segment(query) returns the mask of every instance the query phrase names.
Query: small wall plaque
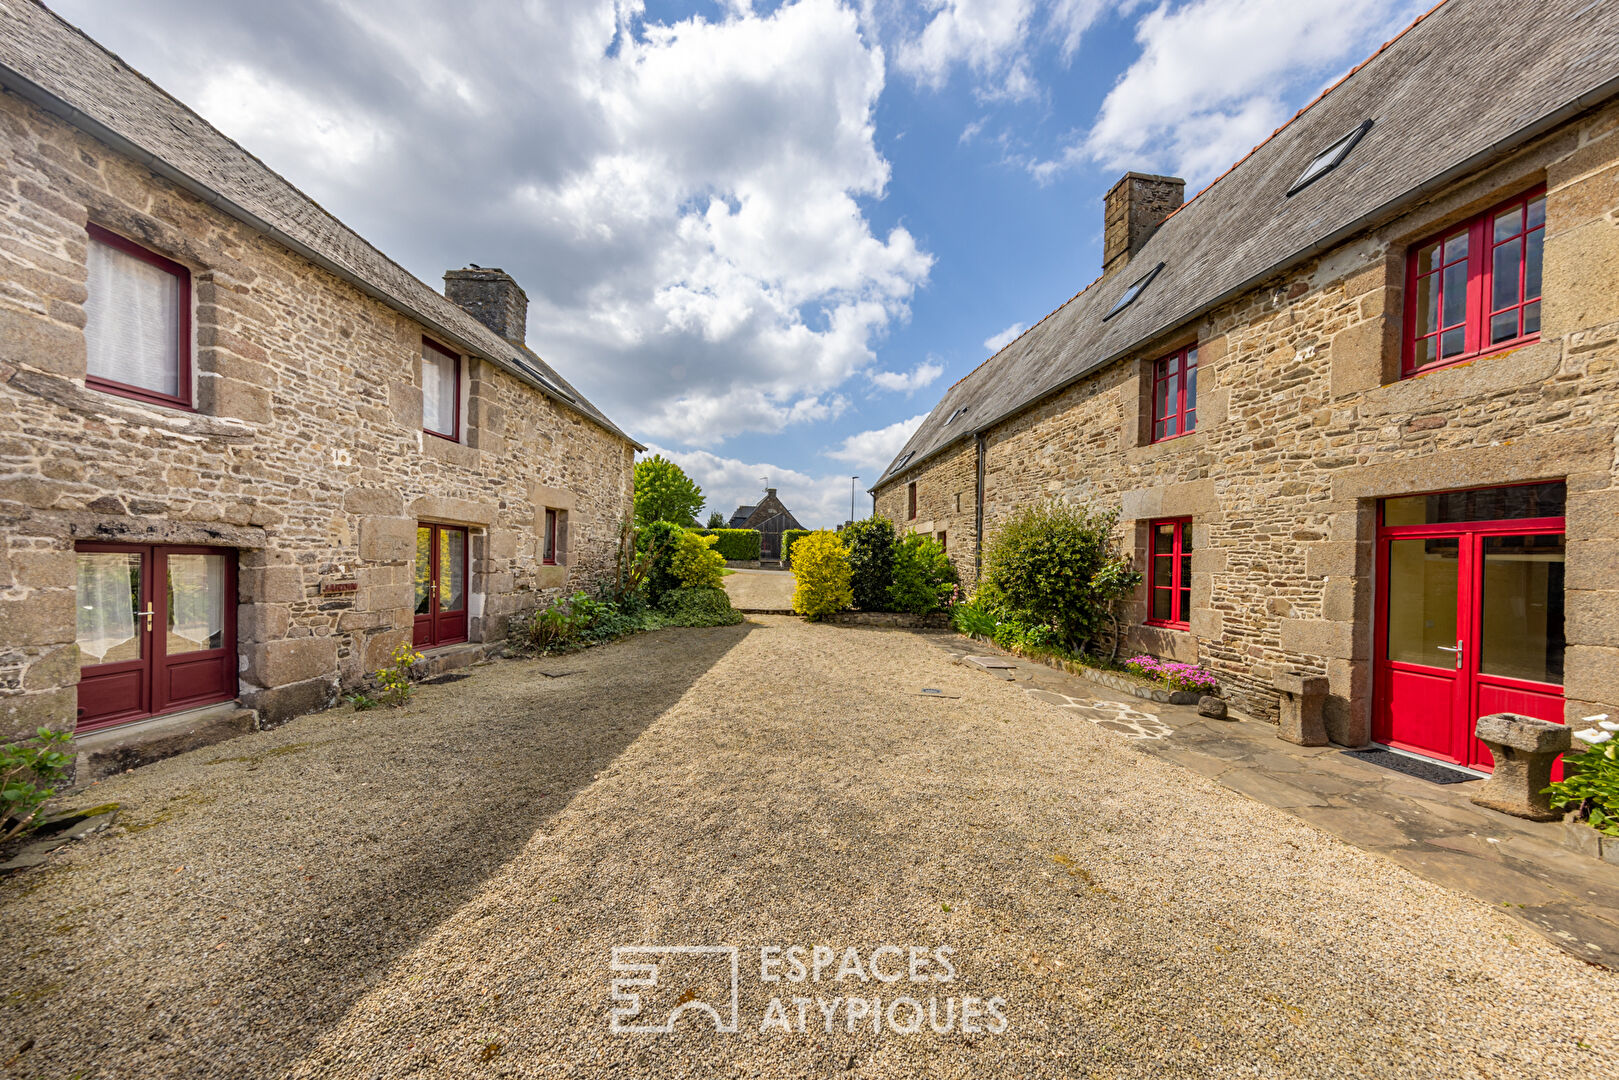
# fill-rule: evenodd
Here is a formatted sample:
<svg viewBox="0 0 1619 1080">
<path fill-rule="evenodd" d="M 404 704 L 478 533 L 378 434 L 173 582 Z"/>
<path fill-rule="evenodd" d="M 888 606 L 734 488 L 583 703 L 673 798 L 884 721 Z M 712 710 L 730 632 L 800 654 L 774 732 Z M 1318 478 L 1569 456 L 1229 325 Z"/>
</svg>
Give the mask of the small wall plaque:
<svg viewBox="0 0 1619 1080">
<path fill-rule="evenodd" d="M 339 580 L 337 581 L 322 581 L 320 591 L 322 596 L 326 596 L 350 594 L 358 593 L 358 583 L 354 580 Z"/>
</svg>

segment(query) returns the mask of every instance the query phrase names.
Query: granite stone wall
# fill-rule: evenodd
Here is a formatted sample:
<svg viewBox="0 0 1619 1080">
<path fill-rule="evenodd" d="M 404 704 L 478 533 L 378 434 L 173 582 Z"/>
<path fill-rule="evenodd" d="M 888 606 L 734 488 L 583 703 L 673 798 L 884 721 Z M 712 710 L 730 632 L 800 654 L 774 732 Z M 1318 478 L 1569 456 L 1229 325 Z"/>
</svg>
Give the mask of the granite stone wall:
<svg viewBox="0 0 1619 1080">
<path fill-rule="evenodd" d="M 1274 676 L 1286 666 L 1330 677 L 1327 724 L 1335 742 L 1364 743 L 1371 719 L 1375 511 L 1380 497 L 1559 478 L 1567 480 L 1566 715 L 1619 711 L 1619 463 L 1619 106 L 1573 123 L 1301 268 L 1260 285 L 1192 326 L 1172 328 L 1135 355 L 1092 374 L 986 431 L 985 531 L 1018 505 L 1054 497 L 1119 508 L 1124 538 L 1144 567 L 1149 521 L 1179 515 L 1193 518 L 1193 613 L 1188 631 L 1146 627 L 1144 589 L 1130 614 L 1134 646 L 1213 667 L 1237 708 L 1275 719 Z M 1399 378 L 1404 255 L 1414 242 L 1540 182 L 1548 186 L 1543 323 L 1540 342 L 1413 378 Z M 1191 343 L 1200 351 L 1197 431 L 1157 445 L 1149 442 L 1151 367 L 1156 359 Z M 902 522 L 906 484 L 916 481 L 926 517 L 958 488 L 970 508 L 972 440 L 881 484 L 876 505 Z M 970 515 L 952 527 L 952 549 L 969 546 Z"/>
<path fill-rule="evenodd" d="M 75 540 L 212 544 L 238 550 L 241 700 L 269 724 L 331 702 L 411 636 L 416 525 L 430 520 L 470 527 L 471 641 L 498 642 L 510 617 L 599 576 L 613 565 L 618 523 L 631 510 L 633 449 L 630 442 L 487 363 L 464 357 L 461 441 L 423 435 L 420 363 L 423 327 L 10 93 L 0 93 L 0 519 L 0 737 L 41 724 L 73 727 L 79 662 L 75 637 Z M 85 387 L 86 222 L 95 222 L 189 267 L 193 285 L 194 412 L 156 407 Z M 566 511 L 566 566 L 541 565 L 538 547 L 546 507 Z"/>
</svg>

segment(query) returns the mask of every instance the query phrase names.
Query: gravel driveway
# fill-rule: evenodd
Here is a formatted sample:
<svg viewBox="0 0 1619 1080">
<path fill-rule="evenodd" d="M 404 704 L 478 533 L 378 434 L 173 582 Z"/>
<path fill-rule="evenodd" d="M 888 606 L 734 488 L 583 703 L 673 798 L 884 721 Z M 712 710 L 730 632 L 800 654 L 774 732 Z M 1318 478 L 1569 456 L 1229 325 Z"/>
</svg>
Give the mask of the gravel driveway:
<svg viewBox="0 0 1619 1080">
<path fill-rule="evenodd" d="M 493 664 L 394 713 L 336 711 L 106 781 L 85 799 L 124 802 L 127 827 L 68 849 L 53 866 L 0 883 L 0 916 L 13 959 L 3 972 L 0 1044 L 11 1076 L 386 1076 L 753 1077 L 1269 1076 L 1598 1077 L 1619 1073 L 1619 978 L 1560 953 L 1506 917 L 1236 794 L 951 659 L 923 635 L 761 618 L 739 627 L 654 633 L 574 657 Z M 687 1002 L 672 1034 L 612 1034 L 610 982 L 649 957 L 612 950 L 642 944 L 739 947 L 737 1032 L 717 1033 L 702 1004 L 729 1020 L 726 953 L 664 954 L 664 979 L 623 1022 L 656 1024 Z M 828 946 L 820 981 L 761 981 L 760 949 Z M 879 1035 L 865 1011 L 880 998 Z"/>
<path fill-rule="evenodd" d="M 795 586 L 795 576 L 789 571 L 740 569 L 724 578 L 724 584 L 733 605 L 741 610 L 782 612 L 792 610 L 792 598 Z"/>
</svg>

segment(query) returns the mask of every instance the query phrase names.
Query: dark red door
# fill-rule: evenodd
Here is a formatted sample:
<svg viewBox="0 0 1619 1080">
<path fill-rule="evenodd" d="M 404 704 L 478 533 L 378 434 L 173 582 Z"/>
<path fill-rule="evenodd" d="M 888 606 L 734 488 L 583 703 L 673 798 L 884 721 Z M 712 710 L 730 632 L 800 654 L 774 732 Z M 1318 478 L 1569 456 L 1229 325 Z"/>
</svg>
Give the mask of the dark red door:
<svg viewBox="0 0 1619 1080">
<path fill-rule="evenodd" d="M 103 544 L 86 542 L 77 546 L 77 634 L 81 666 L 78 696 L 78 731 L 85 731 L 233 698 L 237 691 L 235 625 L 237 596 L 235 551 L 204 547 Z"/>
<path fill-rule="evenodd" d="M 1560 483 L 1386 501 L 1378 542 L 1378 631 L 1375 672 L 1374 738 L 1379 742 L 1481 770 L 1494 766 L 1490 753 L 1472 734 L 1478 716 L 1507 710 L 1559 723 L 1563 721 L 1563 577 L 1564 543 Z M 1524 516 L 1469 520 L 1463 502 L 1487 513 L 1521 512 Z M 1419 515 L 1411 502 L 1450 499 Z M 1556 487 L 1555 498 L 1534 491 Z"/>
<path fill-rule="evenodd" d="M 424 524 L 418 526 L 415 574 L 415 614 L 413 630 L 413 645 L 428 648 L 467 640 L 467 530 L 463 527 Z"/>
</svg>

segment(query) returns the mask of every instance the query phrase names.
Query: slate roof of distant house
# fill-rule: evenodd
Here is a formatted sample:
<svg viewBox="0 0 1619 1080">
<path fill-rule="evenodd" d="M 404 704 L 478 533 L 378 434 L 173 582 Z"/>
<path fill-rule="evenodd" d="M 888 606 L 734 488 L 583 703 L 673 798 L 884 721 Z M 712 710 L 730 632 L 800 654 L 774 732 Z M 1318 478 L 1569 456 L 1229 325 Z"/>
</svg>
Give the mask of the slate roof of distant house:
<svg viewBox="0 0 1619 1080">
<path fill-rule="evenodd" d="M 981 431 L 1243 292 L 1417 202 L 1420 198 L 1619 91 L 1619 3 L 1614 0 L 1448 0 L 1406 30 L 1170 217 L 1121 271 L 1092 284 L 950 388 L 884 472 L 879 484 L 965 437 Z M 1286 193 L 1314 157 L 1369 118 L 1374 125 L 1340 164 L 1290 198 Z M 1105 323 L 1102 318 L 1137 278 L 1161 261 L 1165 267 L 1137 300 Z"/>
<path fill-rule="evenodd" d="M 753 505 L 746 506 L 738 506 L 729 519 L 728 527 L 735 528 L 742 528 L 757 507 Z"/>
<path fill-rule="evenodd" d="M 154 170 L 382 301 L 614 433 L 630 438 L 531 350 L 503 340 L 442 295 L 399 266 L 274 171 L 127 64 L 33 0 L 0 2 L 0 84 L 123 152 L 130 154 Z"/>
</svg>

